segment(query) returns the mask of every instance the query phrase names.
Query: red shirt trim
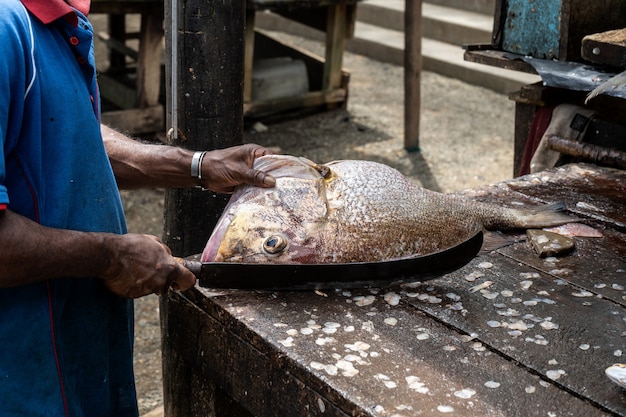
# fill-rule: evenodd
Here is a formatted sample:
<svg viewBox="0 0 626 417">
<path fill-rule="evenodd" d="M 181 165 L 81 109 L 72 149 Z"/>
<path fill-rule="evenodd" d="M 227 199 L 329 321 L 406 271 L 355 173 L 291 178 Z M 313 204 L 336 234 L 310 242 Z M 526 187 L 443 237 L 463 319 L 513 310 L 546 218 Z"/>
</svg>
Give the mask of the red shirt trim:
<svg viewBox="0 0 626 417">
<path fill-rule="evenodd" d="M 0 211 L 3 211 L 7 209 L 7 204 L 0 204 Z"/>
<path fill-rule="evenodd" d="M 61 18 L 65 18 L 76 27 L 78 19 L 73 9 L 74 8 L 86 15 L 88 14 L 90 7 L 91 0 L 68 0 L 67 2 L 63 0 L 21 0 L 25 7 L 43 23 L 48 24 Z"/>
</svg>

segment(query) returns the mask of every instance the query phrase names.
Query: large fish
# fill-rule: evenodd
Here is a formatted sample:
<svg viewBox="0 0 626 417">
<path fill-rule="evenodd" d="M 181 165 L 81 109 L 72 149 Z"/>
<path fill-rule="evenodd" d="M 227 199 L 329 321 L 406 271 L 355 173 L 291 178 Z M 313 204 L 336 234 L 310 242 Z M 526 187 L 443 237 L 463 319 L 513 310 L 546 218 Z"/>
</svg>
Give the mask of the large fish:
<svg viewBox="0 0 626 417">
<path fill-rule="evenodd" d="M 345 160 L 319 165 L 307 159 L 284 155 L 268 155 L 255 160 L 255 168 L 271 173 L 276 179 L 276 187 L 267 189 L 250 186 L 239 187 L 231 198 L 204 249 L 201 261 L 210 262 L 282 263 L 288 264 L 374 262 L 432 253 L 455 246 L 485 229 L 533 228 L 558 225 L 570 222 L 572 218 L 561 212 L 565 205 L 554 204 L 534 208 L 516 209 L 474 201 L 463 197 L 430 191 L 410 182 L 398 171 L 386 165 L 369 161 Z"/>
</svg>

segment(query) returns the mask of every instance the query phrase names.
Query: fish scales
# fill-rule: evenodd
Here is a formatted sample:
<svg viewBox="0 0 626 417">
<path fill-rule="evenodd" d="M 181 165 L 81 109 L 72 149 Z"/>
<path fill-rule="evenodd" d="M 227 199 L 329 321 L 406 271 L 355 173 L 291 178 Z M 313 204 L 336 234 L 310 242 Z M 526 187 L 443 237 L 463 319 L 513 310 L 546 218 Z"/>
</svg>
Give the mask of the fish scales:
<svg viewBox="0 0 626 417">
<path fill-rule="evenodd" d="M 369 161 L 343 160 L 320 165 L 306 159 L 283 155 L 272 155 L 258 158 L 254 167 L 270 173 L 276 177 L 276 187 L 268 189 L 242 185 L 233 195 L 207 244 L 202 256 L 203 261 L 270 263 L 307 263 L 372 262 L 433 253 L 453 247 L 470 238 L 484 228 L 492 229 L 521 228 L 559 225 L 572 221 L 571 217 L 559 212 L 563 207 L 556 205 L 525 209 L 514 209 L 492 204 L 481 203 L 464 197 L 444 194 L 425 189 L 411 182 L 398 171 L 386 165 Z"/>
<path fill-rule="evenodd" d="M 418 254 L 430 253 L 450 247 L 472 236 L 480 230 L 480 224 L 464 216 L 449 224 L 448 203 L 453 197 L 429 191 L 410 182 L 396 170 L 387 166 L 366 161 L 342 161 L 327 164 L 334 176 L 328 183 L 328 199 L 341 208 L 330 213 L 329 221 L 352 233 L 342 234 L 335 238 L 336 244 L 335 254 L 341 261 L 354 262 L 364 259 L 389 259 Z M 446 233 L 441 233 L 442 228 L 446 229 Z"/>
</svg>

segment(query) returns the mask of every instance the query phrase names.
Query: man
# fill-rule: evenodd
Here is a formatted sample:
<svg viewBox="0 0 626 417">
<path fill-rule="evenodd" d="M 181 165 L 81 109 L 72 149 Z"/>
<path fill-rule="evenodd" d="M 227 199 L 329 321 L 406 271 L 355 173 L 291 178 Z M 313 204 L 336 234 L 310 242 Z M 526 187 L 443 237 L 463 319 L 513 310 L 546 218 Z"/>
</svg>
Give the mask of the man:
<svg viewBox="0 0 626 417">
<path fill-rule="evenodd" d="M 273 177 L 251 169 L 253 159 L 267 152 L 255 144 L 198 154 L 178 148 L 155 145 L 141 145 L 99 124 L 99 97 L 93 55 L 93 30 L 86 18 L 90 0 L 0 0 L 0 395 L 0 416 L 48 416 L 121 417 L 138 415 L 132 367 L 132 298 L 166 291 L 170 286 L 183 290 L 195 284 L 194 275 L 174 261 L 168 249 L 154 237 L 127 233 L 118 188 L 149 186 L 188 187 L 200 185 L 218 192 L 228 192 L 241 182 L 273 187 Z"/>
</svg>

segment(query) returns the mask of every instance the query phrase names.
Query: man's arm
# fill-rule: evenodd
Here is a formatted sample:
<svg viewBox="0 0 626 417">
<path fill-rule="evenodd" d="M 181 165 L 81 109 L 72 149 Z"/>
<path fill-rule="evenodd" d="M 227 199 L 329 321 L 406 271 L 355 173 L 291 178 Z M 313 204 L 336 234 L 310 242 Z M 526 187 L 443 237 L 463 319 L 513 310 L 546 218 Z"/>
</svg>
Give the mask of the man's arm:
<svg viewBox="0 0 626 417">
<path fill-rule="evenodd" d="M 169 250 L 154 237 L 135 234 L 120 235 L 105 233 L 94 233 L 48 228 L 8 210 L 0 210 L 0 288 L 24 285 L 60 277 L 100 277 L 111 291 L 123 297 L 134 298 L 153 293 L 163 293 L 171 286 L 183 290 L 195 285 L 195 276 L 172 258 Z"/>
<path fill-rule="evenodd" d="M 123 235 L 65 230 L 44 227 L 7 209 L 0 211 L 0 288 L 18 286 L 60 277 L 100 277 L 111 291 L 121 296 L 134 298 L 152 293 L 163 293 L 171 286 L 182 291 L 194 285 L 195 277 L 172 257 L 169 249 L 152 236 L 136 234 Z M 191 176 L 190 169 L 194 152 L 171 146 L 141 144 L 103 125 L 102 130 L 104 141 L 118 184 L 122 188 L 155 187 L 191 187 L 200 185 L 218 192 L 230 192 L 237 185 L 246 183 L 267 187 L 275 185 L 274 177 L 252 169 L 253 159 L 267 153 L 266 149 L 256 145 L 248 145 L 207 152 L 202 165 L 202 181 Z"/>
<path fill-rule="evenodd" d="M 199 167 L 202 174 L 200 180 L 191 176 L 191 167 L 194 152 L 178 147 L 140 143 L 102 124 L 101 129 L 105 146 L 119 187 L 123 189 L 146 187 L 173 188 L 186 188 L 200 185 L 217 192 L 231 192 L 238 185 L 244 183 L 264 187 L 271 187 L 275 185 L 275 179 L 261 171 L 254 170 L 252 166 L 255 158 L 267 154 L 268 150 L 260 146 L 251 144 L 206 152 Z"/>
</svg>

